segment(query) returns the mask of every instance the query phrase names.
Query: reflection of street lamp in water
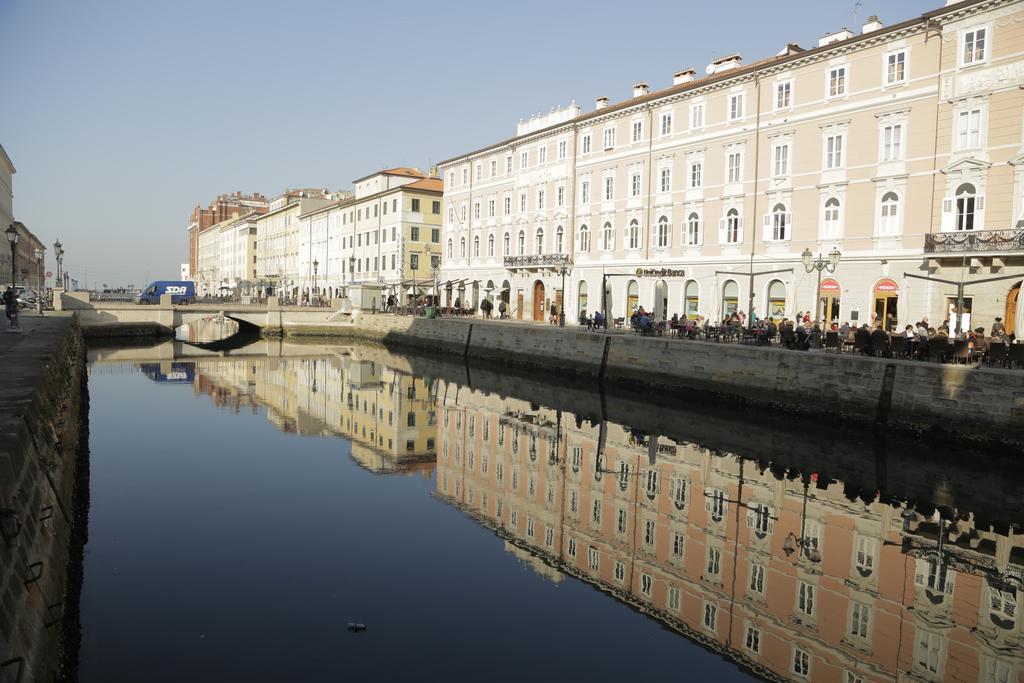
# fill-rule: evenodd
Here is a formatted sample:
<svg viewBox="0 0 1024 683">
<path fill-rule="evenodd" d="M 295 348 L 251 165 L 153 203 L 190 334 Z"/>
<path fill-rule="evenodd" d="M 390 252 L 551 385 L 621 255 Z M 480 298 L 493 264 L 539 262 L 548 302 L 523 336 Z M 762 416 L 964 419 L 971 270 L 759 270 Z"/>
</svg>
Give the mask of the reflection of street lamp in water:
<svg viewBox="0 0 1024 683">
<path fill-rule="evenodd" d="M 809 483 L 809 479 L 805 479 L 803 483 L 804 492 L 801 519 L 801 532 L 800 537 L 796 537 L 791 531 L 786 537 L 783 545 L 783 549 L 787 557 L 791 556 L 795 551 L 799 548 L 801 554 L 805 555 L 811 562 L 820 562 L 822 558 L 818 545 L 818 538 L 805 536 L 806 515 Z"/>
</svg>

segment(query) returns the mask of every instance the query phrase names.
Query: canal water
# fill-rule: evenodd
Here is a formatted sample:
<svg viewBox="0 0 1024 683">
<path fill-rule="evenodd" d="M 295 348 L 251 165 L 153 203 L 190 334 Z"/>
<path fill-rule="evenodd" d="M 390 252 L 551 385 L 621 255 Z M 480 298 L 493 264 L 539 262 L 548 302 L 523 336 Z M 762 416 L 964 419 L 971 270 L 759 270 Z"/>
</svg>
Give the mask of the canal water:
<svg viewBox="0 0 1024 683">
<path fill-rule="evenodd" d="M 78 674 L 81 681 L 594 680 L 801 680 L 842 682 L 901 680 L 1021 681 L 1024 674 L 1022 481 L 1015 461 L 984 453 L 760 416 L 627 396 L 435 358 L 403 355 L 372 345 L 313 346 L 266 340 L 224 353 L 176 340 L 149 348 L 90 350 L 90 495 L 80 611 L 81 633 Z"/>
</svg>

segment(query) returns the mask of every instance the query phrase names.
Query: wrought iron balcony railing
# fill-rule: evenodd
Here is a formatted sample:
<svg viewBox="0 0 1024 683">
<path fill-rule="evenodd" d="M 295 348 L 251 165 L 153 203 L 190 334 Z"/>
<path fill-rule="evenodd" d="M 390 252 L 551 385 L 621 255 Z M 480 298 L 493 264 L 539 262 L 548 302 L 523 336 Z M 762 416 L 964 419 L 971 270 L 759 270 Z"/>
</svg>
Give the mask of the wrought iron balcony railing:
<svg viewBox="0 0 1024 683">
<path fill-rule="evenodd" d="M 509 268 L 534 267 L 554 267 L 571 266 L 572 262 L 570 256 L 566 254 L 545 254 L 541 255 L 533 255 L 511 256 L 504 257 L 504 267 Z"/>
<path fill-rule="evenodd" d="M 1024 251 L 1024 227 L 1000 230 L 963 231 L 940 233 L 930 233 L 925 236 L 925 253 L 960 253 L 1014 251 Z"/>
</svg>

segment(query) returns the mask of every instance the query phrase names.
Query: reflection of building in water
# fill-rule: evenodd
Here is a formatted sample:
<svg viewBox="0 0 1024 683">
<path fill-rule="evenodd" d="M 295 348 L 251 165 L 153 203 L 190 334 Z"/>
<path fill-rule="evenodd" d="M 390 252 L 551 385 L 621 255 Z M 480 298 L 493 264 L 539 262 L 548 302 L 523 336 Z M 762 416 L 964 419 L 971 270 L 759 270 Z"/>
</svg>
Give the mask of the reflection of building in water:
<svg viewBox="0 0 1024 683">
<path fill-rule="evenodd" d="M 1024 565 L 1020 537 L 979 529 L 967 518 L 945 524 L 948 534 L 939 539 L 937 518 L 878 501 L 849 500 L 841 483 L 777 475 L 767 469 L 690 444 L 649 437 L 617 425 L 596 424 L 521 401 L 449 387 L 438 396 L 459 397 L 439 404 L 443 423 L 440 433 L 437 486 L 438 496 L 472 515 L 507 540 L 561 571 L 591 583 L 763 677 L 842 682 L 906 679 L 1016 681 L 1022 674 L 1021 578 Z"/>
<path fill-rule="evenodd" d="M 220 341 L 228 338 L 239 332 L 239 323 L 229 318 L 219 315 L 183 323 L 175 332 L 175 339 L 192 343 L 206 343 Z"/>
<path fill-rule="evenodd" d="M 430 384 L 387 363 L 389 355 L 381 350 L 356 349 L 349 353 L 323 357 L 218 359 L 197 362 L 196 391 L 210 394 L 220 406 L 230 397 L 237 403 L 247 402 L 267 406 L 267 418 L 284 432 L 306 435 L 340 436 L 352 442 L 352 458 L 365 468 L 378 472 L 417 470 L 432 472 L 435 458 L 436 421 Z"/>
</svg>

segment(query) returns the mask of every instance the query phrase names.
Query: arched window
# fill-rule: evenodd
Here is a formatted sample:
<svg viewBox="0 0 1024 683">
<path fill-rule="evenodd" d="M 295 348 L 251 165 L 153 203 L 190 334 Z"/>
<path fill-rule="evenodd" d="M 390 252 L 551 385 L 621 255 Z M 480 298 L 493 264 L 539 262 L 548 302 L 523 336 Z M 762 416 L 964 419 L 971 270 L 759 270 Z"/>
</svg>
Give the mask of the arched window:
<svg viewBox="0 0 1024 683">
<path fill-rule="evenodd" d="M 542 228 L 538 228 L 536 232 L 535 241 L 535 252 L 538 256 L 544 253 L 544 232 Z"/>
<path fill-rule="evenodd" d="M 610 222 L 606 222 L 603 227 L 603 250 L 610 251 L 613 249 L 614 232 Z"/>
<path fill-rule="evenodd" d="M 480 253 L 479 252 L 480 243 L 479 236 L 475 236 L 473 239 L 473 258 L 479 258 Z"/>
<path fill-rule="evenodd" d="M 738 308 L 738 286 L 736 282 L 732 280 L 728 280 L 723 284 L 722 295 L 722 315 L 723 319 L 737 312 Z"/>
<path fill-rule="evenodd" d="M 588 295 L 587 282 L 584 280 L 580 280 L 578 284 L 577 292 L 578 308 L 578 315 L 582 316 L 587 313 Z"/>
<path fill-rule="evenodd" d="M 669 246 L 669 223 L 667 217 L 663 215 L 659 218 L 656 231 L 656 245 L 663 248 Z"/>
<path fill-rule="evenodd" d="M 960 231 L 965 230 L 973 230 L 975 222 L 975 212 L 977 208 L 976 190 L 973 184 L 965 183 L 956 188 L 956 230 Z"/>
<path fill-rule="evenodd" d="M 452 260 L 453 256 L 453 240 L 449 238 L 447 245 L 447 258 Z"/>
<path fill-rule="evenodd" d="M 741 242 L 741 219 L 736 208 L 729 209 L 724 220 L 724 242 L 728 244 L 737 244 Z"/>
<path fill-rule="evenodd" d="M 518 245 L 517 243 L 518 250 L 518 254 L 521 255 L 525 254 L 525 232 L 521 229 L 518 234 Z"/>
<path fill-rule="evenodd" d="M 556 234 L 555 253 L 560 254 L 564 252 L 564 231 L 562 226 L 558 226 L 556 230 Z"/>
<path fill-rule="evenodd" d="M 898 234 L 899 199 L 897 194 L 893 192 L 888 192 L 883 195 L 881 202 L 880 227 L 880 233 L 883 235 L 894 235 Z"/>
<path fill-rule="evenodd" d="M 510 255 L 510 234 L 506 232 L 503 238 L 503 256 L 507 256 Z"/>
<path fill-rule="evenodd" d="M 460 258 L 466 258 L 466 240 L 464 237 L 460 239 Z"/>
<path fill-rule="evenodd" d="M 828 199 L 825 203 L 823 217 L 823 236 L 830 237 L 835 237 L 839 235 L 839 214 L 840 204 L 838 199 L 833 197 Z"/>
<path fill-rule="evenodd" d="M 632 219 L 629 223 L 627 237 L 627 248 L 632 249 L 639 249 L 639 223 L 636 219 Z"/>
<path fill-rule="evenodd" d="M 693 320 L 698 316 L 699 302 L 699 287 L 697 281 L 691 280 L 686 283 L 684 290 L 685 314 L 687 318 Z"/>
<path fill-rule="evenodd" d="M 685 227 L 685 244 L 689 246 L 696 246 L 700 244 L 700 217 L 695 211 L 689 214 Z"/>
<path fill-rule="evenodd" d="M 488 257 L 494 257 L 494 244 L 495 242 L 493 234 L 488 237 Z"/>
<path fill-rule="evenodd" d="M 589 228 L 585 224 L 580 227 L 579 244 L 579 250 L 581 253 L 585 253 L 589 252 L 590 242 Z"/>
<path fill-rule="evenodd" d="M 778 203 L 773 207 L 770 219 L 771 233 L 765 237 L 775 241 L 783 241 L 787 239 L 789 235 L 789 226 L 792 215 L 787 212 L 786 207 L 783 203 Z"/>
</svg>

